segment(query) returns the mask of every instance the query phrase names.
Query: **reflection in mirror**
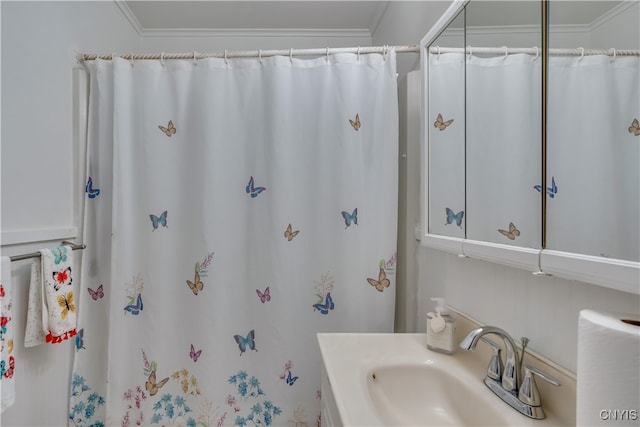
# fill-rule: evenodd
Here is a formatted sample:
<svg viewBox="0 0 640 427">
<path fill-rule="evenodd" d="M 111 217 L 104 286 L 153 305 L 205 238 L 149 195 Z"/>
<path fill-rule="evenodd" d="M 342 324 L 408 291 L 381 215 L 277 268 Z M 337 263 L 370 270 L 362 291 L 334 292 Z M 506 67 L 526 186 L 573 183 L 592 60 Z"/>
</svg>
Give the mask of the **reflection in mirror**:
<svg viewBox="0 0 640 427">
<path fill-rule="evenodd" d="M 467 239 L 532 248 L 541 248 L 541 196 L 532 188 L 541 181 L 541 92 L 542 84 L 540 47 L 542 34 L 541 1 L 471 1 L 466 8 L 466 44 L 467 48 L 466 97 L 467 118 L 466 131 Z"/>
<path fill-rule="evenodd" d="M 638 22 L 640 3 L 636 1 L 552 1 L 549 5 L 550 32 L 549 37 L 550 50 L 548 84 L 547 153 L 547 176 L 544 190 L 547 197 L 547 249 L 640 262 L 640 130 L 637 125 L 640 118 L 640 36 Z"/>
<path fill-rule="evenodd" d="M 428 202 L 429 233 L 453 237 L 465 238 L 465 142 L 464 47 L 464 11 L 462 11 L 440 36 L 430 45 L 428 61 L 429 72 L 428 87 L 428 137 L 429 159 L 428 167 L 429 177 Z"/>
</svg>

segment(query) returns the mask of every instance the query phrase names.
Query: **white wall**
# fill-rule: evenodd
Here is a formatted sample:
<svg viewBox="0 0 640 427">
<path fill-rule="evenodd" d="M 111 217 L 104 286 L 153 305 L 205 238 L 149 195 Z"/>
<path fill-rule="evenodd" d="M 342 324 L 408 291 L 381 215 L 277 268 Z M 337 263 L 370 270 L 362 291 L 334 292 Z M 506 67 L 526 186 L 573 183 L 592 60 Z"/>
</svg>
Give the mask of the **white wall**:
<svg viewBox="0 0 640 427">
<path fill-rule="evenodd" d="M 134 32 L 113 2 L 13 2 L 1 1 L 2 80 L 1 186 L 2 208 L 2 255 L 19 254 L 58 244 L 61 240 L 47 241 L 51 239 L 73 238 L 78 225 L 74 208 L 74 196 L 83 190 L 81 183 L 74 183 L 74 152 L 72 84 L 73 69 L 77 66 L 74 54 L 87 50 L 114 51 L 123 49 L 136 41 Z M 73 341 L 27 349 L 23 345 L 29 282 L 29 261 L 12 262 L 12 276 L 14 288 L 13 316 L 16 327 L 14 340 L 16 397 L 15 404 L 2 414 L 2 426 L 24 425 L 35 426 L 66 425 L 69 383 L 74 346 Z M 76 280 L 74 286 L 77 292 L 80 282 Z M 7 246 L 8 241 L 21 242 Z M 76 252 L 74 260 L 80 262 Z"/>
<path fill-rule="evenodd" d="M 413 289 L 413 282 L 399 279 L 399 286 L 407 287 L 398 293 L 407 299 L 401 302 L 407 310 L 416 310 L 417 314 L 412 320 L 400 314 L 402 321 L 400 331 L 426 332 L 425 315 L 433 307 L 429 297 L 445 296 L 449 304 L 481 322 L 505 328 L 517 340 L 522 336 L 530 337 L 529 347 L 572 372 L 576 370 L 578 312 L 583 308 L 640 313 L 640 296 L 617 291 L 579 282 L 544 276 L 534 276 L 529 272 L 479 260 L 461 259 L 455 255 L 420 246 L 414 256 L 411 242 L 401 242 L 398 270 L 400 274 L 402 256 L 409 265 L 407 272 L 411 276 L 411 264 L 417 263 L 417 289 Z M 428 28 L 423 25 L 423 19 L 433 24 L 439 16 L 431 16 L 430 12 L 443 11 L 448 6 L 439 2 L 431 9 L 427 2 L 392 2 L 387 13 L 373 36 L 374 42 L 384 43 L 384 40 L 404 41 L 421 38 Z M 401 172 L 407 178 L 406 186 L 400 191 L 419 199 L 419 174 L 402 169 L 405 161 L 401 159 Z M 400 217 L 406 221 L 399 223 L 399 235 L 411 235 L 415 224 L 410 222 L 410 218 L 419 218 L 419 212 L 401 212 Z M 616 31 L 628 37 L 622 40 L 607 40 L 606 47 L 629 45 L 633 33 Z M 403 132 L 411 138 L 401 142 L 401 147 L 413 147 L 418 143 L 415 131 L 408 129 Z M 589 35 L 571 33 L 563 37 L 567 43 L 589 39 Z M 630 16 L 638 17 L 637 7 L 631 10 Z M 619 20 L 610 20 L 607 25 L 618 25 Z M 417 295 L 414 309 L 411 301 L 412 295 Z M 415 162 L 407 162 L 406 167 L 415 167 Z M 603 24 L 601 32 L 610 33 Z"/>
<path fill-rule="evenodd" d="M 73 132 L 72 74 L 74 68 L 80 68 L 74 59 L 77 53 L 181 52 L 244 49 L 284 49 L 288 48 L 368 46 L 372 43 L 370 37 L 298 37 L 290 36 L 268 37 L 140 36 L 114 1 L 30 2 L 12 2 L 2 0 L 1 5 L 2 78 L 1 185 L 2 255 L 20 254 L 55 245 L 63 238 L 74 238 L 81 227 L 74 208 L 74 198 L 83 197 L 84 182 L 73 182 L 78 162 Z M 27 349 L 23 347 L 24 326 L 17 328 L 14 349 L 16 360 L 16 402 L 1 416 L 2 426 L 59 426 L 67 424 L 67 409 L 69 384 L 74 346 L 72 342 Z M 12 276 L 15 292 L 13 306 L 15 324 L 26 325 L 30 260 L 12 264 Z M 79 264 L 80 258 L 77 252 L 74 258 Z"/>
</svg>

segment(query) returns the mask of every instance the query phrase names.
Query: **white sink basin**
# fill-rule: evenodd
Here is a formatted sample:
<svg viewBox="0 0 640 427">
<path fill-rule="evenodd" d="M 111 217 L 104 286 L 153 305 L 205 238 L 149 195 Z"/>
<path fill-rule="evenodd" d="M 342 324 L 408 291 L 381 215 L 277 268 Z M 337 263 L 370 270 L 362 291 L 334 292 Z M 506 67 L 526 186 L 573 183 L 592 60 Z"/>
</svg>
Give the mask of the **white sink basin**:
<svg viewBox="0 0 640 427">
<path fill-rule="evenodd" d="M 472 352 L 460 349 L 453 355 L 437 353 L 427 349 L 424 334 L 342 334 L 326 333 L 317 335 L 324 365 L 322 384 L 322 426 L 329 426 L 507 426 L 542 426 L 575 425 L 575 404 L 563 404 L 572 400 L 557 400 L 563 403 L 554 409 L 552 404 L 545 408 L 548 417 L 543 420 L 533 420 L 519 413 L 505 403 L 483 384 L 490 355 L 489 347 Z"/>
<path fill-rule="evenodd" d="M 445 426 L 505 426 L 510 424 L 501 414 L 505 408 L 497 408 L 485 399 L 478 398 L 477 392 L 458 379 L 454 372 L 445 371 L 436 363 L 419 365 L 387 365 L 370 370 L 367 375 L 367 390 L 378 414 L 385 424 L 396 426 L 406 425 Z"/>
</svg>

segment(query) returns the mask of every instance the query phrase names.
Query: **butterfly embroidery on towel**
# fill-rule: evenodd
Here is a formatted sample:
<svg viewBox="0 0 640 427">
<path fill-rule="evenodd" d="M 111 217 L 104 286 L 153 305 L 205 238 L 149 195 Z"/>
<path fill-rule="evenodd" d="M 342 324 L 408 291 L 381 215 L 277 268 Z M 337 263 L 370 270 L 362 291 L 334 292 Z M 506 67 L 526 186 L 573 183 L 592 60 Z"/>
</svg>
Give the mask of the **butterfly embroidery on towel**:
<svg viewBox="0 0 640 427">
<path fill-rule="evenodd" d="M 289 386 L 293 386 L 296 381 L 299 377 L 297 376 L 293 377 L 290 370 L 289 372 L 288 370 L 288 374 L 286 378 L 286 382 Z"/>
<path fill-rule="evenodd" d="M 464 211 L 461 211 L 457 213 L 454 213 L 449 207 L 445 208 L 446 212 L 446 221 L 445 225 L 451 224 L 455 221 L 456 225 L 460 228 L 464 215 Z"/>
<path fill-rule="evenodd" d="M 125 312 L 129 312 L 133 315 L 138 315 L 140 311 L 144 310 L 143 309 L 143 305 L 142 298 L 141 294 L 138 294 L 136 300 L 136 305 L 130 304 L 124 307 Z"/>
<path fill-rule="evenodd" d="M 85 186 L 85 193 L 87 193 L 88 197 L 92 199 L 97 197 L 100 193 L 100 190 L 96 188 L 95 190 L 93 187 L 93 182 L 91 177 L 89 175 L 87 182 Z"/>
<path fill-rule="evenodd" d="M 631 133 L 635 136 L 640 136 L 640 124 L 638 120 L 639 119 L 634 119 L 632 122 L 631 126 L 628 129 L 629 133 Z"/>
<path fill-rule="evenodd" d="M 443 121 L 443 118 L 441 114 L 438 114 L 437 117 L 436 121 L 434 123 L 434 127 L 438 128 L 441 131 L 445 130 L 449 125 L 451 125 L 454 120 L 455 119 L 446 120 L 448 121 Z"/>
<path fill-rule="evenodd" d="M 265 292 L 262 292 L 258 289 L 256 289 L 256 292 L 261 302 L 264 303 L 270 301 L 271 298 L 270 293 L 270 288 L 268 287 L 266 287 L 264 291 Z"/>
<path fill-rule="evenodd" d="M 204 285 L 202 281 L 201 280 L 199 272 L 196 269 L 195 273 L 194 282 L 187 280 L 187 284 L 193 293 L 194 295 L 198 295 L 198 292 L 203 290 Z"/>
<path fill-rule="evenodd" d="M 76 350 L 85 349 L 84 344 L 84 330 L 83 328 L 79 330 L 75 338 L 75 344 Z"/>
<path fill-rule="evenodd" d="M 354 130 L 357 131 L 360 129 L 361 125 L 360 119 L 359 118 L 359 114 L 356 114 L 355 121 L 349 119 L 349 121 Z"/>
<path fill-rule="evenodd" d="M 51 249 L 51 252 L 54 256 L 54 262 L 56 265 L 67 261 L 67 248 L 64 246 L 58 246 L 60 247 L 55 247 Z"/>
<path fill-rule="evenodd" d="M 149 216 L 152 223 L 153 229 L 152 231 L 154 231 L 159 227 L 157 226 L 162 225 L 164 227 L 168 228 L 167 223 L 167 212 L 166 210 L 161 213 L 159 217 L 155 215 L 151 214 Z"/>
<path fill-rule="evenodd" d="M 267 188 L 263 187 L 255 187 L 254 180 L 253 176 L 250 176 L 250 179 L 247 185 L 245 190 L 248 195 L 249 193 L 252 198 L 258 197 L 257 196 Z"/>
<path fill-rule="evenodd" d="M 367 278 L 367 281 L 370 285 L 375 287 L 377 291 L 382 292 L 386 287 L 387 289 L 390 285 L 390 281 L 387 277 L 385 272 L 383 268 L 379 268 L 379 275 L 378 280 L 373 279 L 371 278 Z"/>
<path fill-rule="evenodd" d="M 175 134 L 177 132 L 172 121 L 170 120 L 168 123 L 167 127 L 159 126 L 158 126 L 161 131 L 168 137 L 170 137 Z"/>
<path fill-rule="evenodd" d="M 289 241 L 290 241 L 294 238 L 299 234 L 299 230 L 293 231 L 292 230 L 292 226 L 290 223 L 284 233 L 284 237 Z"/>
<path fill-rule="evenodd" d="M 64 295 L 57 295 L 57 302 L 61 310 L 60 315 L 61 319 L 66 319 L 69 313 L 74 313 L 75 311 L 74 298 L 73 291 L 69 291 Z"/>
<path fill-rule="evenodd" d="M 323 305 L 321 301 L 315 304 L 313 304 L 314 310 L 319 310 L 321 314 L 325 315 L 328 314 L 329 310 L 333 310 L 335 306 L 332 298 L 330 293 L 331 292 L 327 293 L 325 297 L 324 303 Z"/>
<path fill-rule="evenodd" d="M 344 220 L 345 224 L 345 229 L 349 227 L 353 224 L 358 225 L 358 220 L 357 216 L 358 214 L 358 210 L 356 207 L 351 213 L 344 211 L 340 212 Z"/>
<path fill-rule="evenodd" d="M 518 236 L 520 235 L 520 232 L 512 222 L 510 222 L 509 226 L 509 230 L 498 229 L 499 232 L 511 240 L 513 240 Z"/>
<path fill-rule="evenodd" d="M 197 361 L 200 356 L 202 352 L 202 349 L 195 351 L 194 345 L 192 343 L 191 345 L 190 352 L 189 354 L 191 359 L 195 362 L 197 362 Z"/>
<path fill-rule="evenodd" d="M 52 272 L 52 276 L 55 282 L 53 285 L 55 290 L 58 291 L 62 285 L 71 285 L 72 281 L 71 274 L 71 266 L 64 269 L 54 272 Z"/>
<path fill-rule="evenodd" d="M 145 383 L 145 389 L 149 392 L 150 396 L 154 396 L 159 390 L 162 387 L 169 381 L 169 377 L 165 378 L 159 382 L 156 382 L 156 371 L 154 368 L 149 375 L 147 380 Z"/>
<path fill-rule="evenodd" d="M 546 190 L 547 195 L 551 198 L 554 198 L 558 191 L 558 188 L 555 181 L 555 177 L 553 175 L 552 178 L 552 183 L 551 187 L 547 187 Z M 542 190 L 542 186 L 540 185 L 536 185 L 533 187 L 536 191 L 541 192 Z"/>
<path fill-rule="evenodd" d="M 240 350 L 240 357 L 247 349 L 247 347 L 252 350 L 257 351 L 255 344 L 255 333 L 253 329 L 247 334 L 246 338 L 242 336 L 238 335 L 234 335 L 234 339 L 238 345 Z"/>
<path fill-rule="evenodd" d="M 13 377 L 15 365 L 15 360 L 14 356 L 10 356 L 9 359 L 9 367 L 7 370 L 6 363 L 3 359 L 0 363 L 0 376 L 4 376 L 3 377 L 8 379 Z"/>
<path fill-rule="evenodd" d="M 91 297 L 94 301 L 104 297 L 103 285 L 101 283 L 98 288 L 95 290 L 88 288 L 88 291 Z"/>
</svg>

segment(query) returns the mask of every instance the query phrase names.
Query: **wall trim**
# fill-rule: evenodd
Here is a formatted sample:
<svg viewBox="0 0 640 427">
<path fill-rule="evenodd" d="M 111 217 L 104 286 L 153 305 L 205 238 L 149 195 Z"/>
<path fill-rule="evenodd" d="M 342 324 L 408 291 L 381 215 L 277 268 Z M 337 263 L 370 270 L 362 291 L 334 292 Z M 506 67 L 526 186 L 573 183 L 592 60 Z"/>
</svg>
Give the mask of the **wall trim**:
<svg viewBox="0 0 640 427">
<path fill-rule="evenodd" d="M 59 240 L 72 239 L 77 237 L 78 233 L 77 227 L 73 226 L 69 226 L 65 227 L 54 227 L 34 229 L 24 229 L 1 231 L 1 247 L 12 245 Z"/>
</svg>

